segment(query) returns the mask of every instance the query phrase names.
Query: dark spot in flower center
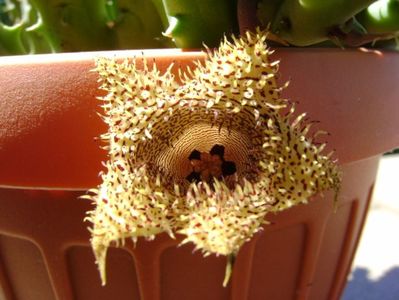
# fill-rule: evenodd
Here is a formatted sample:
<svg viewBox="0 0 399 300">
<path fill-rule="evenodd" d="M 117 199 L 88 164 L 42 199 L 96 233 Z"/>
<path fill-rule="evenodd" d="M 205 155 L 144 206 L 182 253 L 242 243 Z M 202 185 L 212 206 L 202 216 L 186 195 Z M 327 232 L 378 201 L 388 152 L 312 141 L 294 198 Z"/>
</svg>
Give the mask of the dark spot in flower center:
<svg viewBox="0 0 399 300">
<path fill-rule="evenodd" d="M 236 164 L 232 161 L 226 161 L 224 157 L 225 148 L 223 145 L 215 144 L 212 148 L 209 153 L 205 152 L 201 152 L 195 149 L 191 153 L 188 158 L 192 167 L 192 171 L 186 178 L 190 183 L 193 182 L 197 183 L 200 182 L 206 182 L 211 183 L 215 179 L 222 180 L 227 176 L 233 175 L 237 171 Z"/>
</svg>

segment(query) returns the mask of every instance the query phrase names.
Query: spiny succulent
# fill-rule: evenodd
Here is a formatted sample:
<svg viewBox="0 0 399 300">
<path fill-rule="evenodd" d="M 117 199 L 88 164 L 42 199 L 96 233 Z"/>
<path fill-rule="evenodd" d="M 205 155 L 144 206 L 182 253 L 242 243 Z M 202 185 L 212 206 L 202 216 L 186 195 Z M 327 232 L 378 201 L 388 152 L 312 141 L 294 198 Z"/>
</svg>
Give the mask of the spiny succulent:
<svg viewBox="0 0 399 300">
<path fill-rule="evenodd" d="M 154 238 L 157 233 L 166 232 L 172 237 L 177 233 L 185 235 L 184 243 L 191 242 L 205 254 L 227 255 L 231 262 L 243 244 L 261 229 L 269 212 L 278 212 L 298 204 L 307 202 L 310 197 L 324 190 L 340 188 L 339 168 L 323 150 L 324 146 L 314 142 L 317 134 L 309 134 L 311 123 L 305 122 L 305 114 L 296 114 L 292 103 L 281 97 L 282 86 L 277 86 L 278 62 L 270 59 L 272 52 L 266 45 L 266 32 L 257 31 L 238 38 L 233 36 L 231 42 L 226 38 L 217 50 L 208 50 L 205 62 L 198 62 L 193 70 L 181 71 L 179 76 L 175 76 L 171 67 L 162 74 L 155 64 L 145 63 L 139 68 L 135 59 L 118 62 L 112 59 L 100 58 L 96 61 L 96 70 L 100 77 L 101 87 L 107 94 L 103 97 L 104 119 L 110 129 L 103 135 L 109 155 L 101 185 L 87 194 L 97 205 L 86 217 L 91 223 L 92 245 L 104 285 L 107 248 L 113 244 L 118 245 L 128 237 L 136 241 L 138 237 Z"/>
</svg>

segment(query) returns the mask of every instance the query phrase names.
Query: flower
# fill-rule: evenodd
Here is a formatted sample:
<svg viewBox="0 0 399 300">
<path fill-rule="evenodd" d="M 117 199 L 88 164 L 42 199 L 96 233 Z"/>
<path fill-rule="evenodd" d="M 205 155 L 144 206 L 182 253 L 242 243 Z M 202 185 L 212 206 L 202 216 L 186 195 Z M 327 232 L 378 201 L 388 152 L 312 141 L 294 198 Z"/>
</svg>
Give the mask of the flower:
<svg viewBox="0 0 399 300">
<path fill-rule="evenodd" d="M 96 68 L 107 95 L 101 98 L 105 112 L 104 120 L 109 126 L 108 132 L 103 135 L 109 155 L 101 185 L 88 195 L 97 205 L 86 217 L 93 225 L 91 242 L 103 282 L 105 283 L 105 264 L 107 248 L 114 242 L 117 246 L 129 237 L 136 241 L 140 236 L 152 239 L 157 233 L 166 232 L 172 237 L 177 233 L 185 235 L 184 243 L 191 242 L 206 255 L 213 253 L 228 256 L 230 263 L 243 244 L 262 228 L 267 213 L 281 211 L 300 203 L 306 203 L 310 197 L 323 190 L 340 188 L 340 176 L 336 163 L 323 153 L 324 146 L 315 144 L 316 134 L 308 135 L 312 123 L 305 122 L 305 114 L 295 114 L 293 104 L 280 96 L 283 87 L 277 86 L 278 61 L 272 61 L 265 41 L 267 33 L 258 31 L 230 41 L 226 39 L 216 51 L 208 51 L 207 58 L 203 64 L 198 62 L 195 69 L 182 72 L 177 79 L 170 69 L 161 74 L 154 63 L 151 67 L 145 60 L 143 68 L 138 68 L 135 60 L 126 60 L 121 63 L 103 57 L 97 60 Z"/>
</svg>

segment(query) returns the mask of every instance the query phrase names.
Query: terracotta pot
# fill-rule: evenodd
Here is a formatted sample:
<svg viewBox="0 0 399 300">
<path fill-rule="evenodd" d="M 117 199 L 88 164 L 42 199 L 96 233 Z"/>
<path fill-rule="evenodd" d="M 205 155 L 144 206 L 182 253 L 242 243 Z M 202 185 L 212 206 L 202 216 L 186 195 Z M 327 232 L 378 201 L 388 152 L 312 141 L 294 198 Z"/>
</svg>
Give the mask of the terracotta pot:
<svg viewBox="0 0 399 300">
<path fill-rule="evenodd" d="M 343 289 L 362 228 L 372 192 L 380 153 L 399 145 L 399 116 L 398 87 L 399 53 L 374 54 L 357 51 L 280 49 L 274 56 L 281 61 L 282 80 L 292 80 L 284 95 L 298 102 L 297 111 L 308 111 L 310 119 L 320 120 L 322 129 L 329 130 L 328 147 L 335 149 L 343 172 L 343 182 L 337 214 L 333 212 L 331 194 L 316 198 L 309 205 L 295 207 L 282 213 L 268 216 L 273 223 L 243 247 L 237 259 L 232 280 L 227 289 L 221 286 L 226 261 L 220 257 L 202 258 L 201 253 L 192 253 L 192 246 L 175 247 L 179 242 L 161 234 L 152 242 L 139 241 L 135 249 L 131 244 L 122 249 L 111 249 L 108 258 L 108 284 L 102 288 L 89 244 L 89 234 L 83 219 L 91 204 L 76 197 L 99 183 L 99 173 L 106 155 L 96 137 L 107 130 L 97 114 L 101 110 L 95 97 L 99 95 L 96 74 L 88 71 L 94 67 L 93 56 L 141 56 L 141 52 L 93 53 L 63 54 L 0 58 L 0 214 L 0 299 L 142 299 L 146 300 L 167 299 L 338 299 Z M 154 58 L 162 70 L 172 61 L 181 66 L 192 63 L 193 59 L 203 59 L 203 54 L 170 50 L 144 52 L 147 57 Z"/>
</svg>

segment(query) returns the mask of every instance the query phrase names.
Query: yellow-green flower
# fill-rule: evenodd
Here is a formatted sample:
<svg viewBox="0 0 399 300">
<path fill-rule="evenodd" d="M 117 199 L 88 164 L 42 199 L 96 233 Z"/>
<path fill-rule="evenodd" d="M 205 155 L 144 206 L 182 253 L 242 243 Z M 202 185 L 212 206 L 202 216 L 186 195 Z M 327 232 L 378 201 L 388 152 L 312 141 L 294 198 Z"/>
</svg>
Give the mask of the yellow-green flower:
<svg viewBox="0 0 399 300">
<path fill-rule="evenodd" d="M 304 122 L 304 114 L 296 115 L 292 105 L 280 96 L 282 88 L 276 85 L 278 62 L 269 60 L 271 52 L 266 45 L 266 32 L 247 33 L 245 37 L 230 42 L 226 39 L 216 51 L 209 51 L 205 63 L 197 63 L 195 70 L 183 72 L 176 79 L 170 68 L 162 75 L 155 66 L 136 67 L 135 60 L 126 60 L 121 63 L 108 59 L 98 59 L 96 69 L 102 81 L 101 88 L 108 93 L 102 100 L 109 131 L 103 136 L 108 146 L 109 158 L 106 164 L 107 171 L 102 175 L 103 183 L 89 195 L 97 205 L 87 216 L 92 223 L 92 244 L 103 282 L 105 284 L 105 264 L 107 248 L 113 243 L 118 245 L 128 238 L 135 240 L 140 236 L 152 239 L 157 233 L 166 232 L 173 238 L 175 233 L 186 235 L 183 243 L 191 242 L 206 255 L 213 253 L 233 257 L 244 243 L 263 227 L 267 213 L 281 211 L 300 203 L 306 203 L 311 196 L 323 190 L 338 189 L 340 182 L 337 166 L 323 151 L 323 147 L 314 143 L 314 136 L 308 136 L 310 125 Z"/>
</svg>

